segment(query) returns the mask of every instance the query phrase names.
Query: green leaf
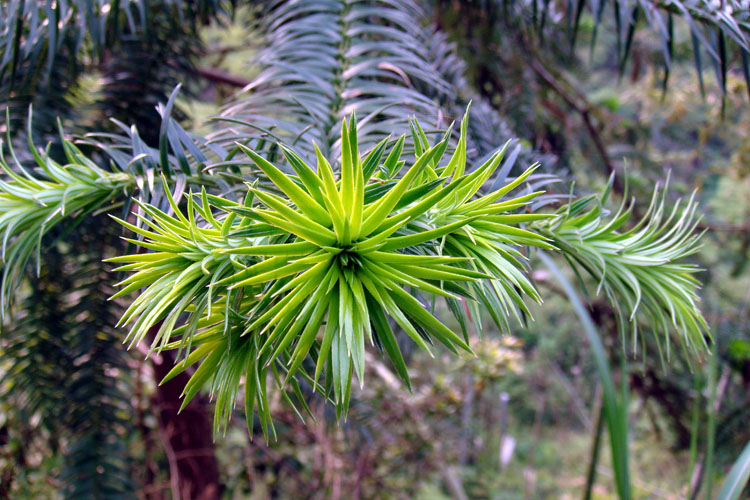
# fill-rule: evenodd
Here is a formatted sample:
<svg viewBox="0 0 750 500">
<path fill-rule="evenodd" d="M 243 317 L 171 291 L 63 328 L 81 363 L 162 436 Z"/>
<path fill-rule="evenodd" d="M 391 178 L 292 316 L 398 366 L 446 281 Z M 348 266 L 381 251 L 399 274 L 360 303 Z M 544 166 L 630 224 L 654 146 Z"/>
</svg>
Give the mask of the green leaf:
<svg viewBox="0 0 750 500">
<path fill-rule="evenodd" d="M 307 255 L 318 247 L 308 242 L 304 241 L 302 242 L 279 244 L 259 245 L 222 249 L 218 249 L 218 253 L 223 254 L 244 255 L 267 256 L 282 256 L 286 257 Z"/>
<path fill-rule="evenodd" d="M 613 379 L 607 356 L 595 326 L 574 288 L 551 258 L 541 251 L 538 255 L 553 274 L 564 290 L 582 324 L 584 333 L 591 346 L 604 397 L 603 405 L 609 431 L 611 452 L 613 457 L 615 481 L 617 487 L 618 495 L 621 500 L 629 500 L 631 496 L 631 482 L 629 470 L 628 433 L 628 425 L 627 404 L 618 395 Z"/>
<path fill-rule="evenodd" d="M 407 368 L 399 347 L 397 340 L 390 326 L 382 308 L 370 294 L 367 294 L 368 309 L 371 313 L 370 317 L 381 344 L 397 372 L 410 391 L 412 390 L 411 384 Z"/>
<path fill-rule="evenodd" d="M 388 194 L 370 206 L 365 209 L 364 220 L 362 228 L 362 234 L 367 236 L 381 224 L 396 205 L 403 194 L 410 186 L 415 181 L 417 177 L 435 156 L 438 150 L 438 144 L 421 156 L 417 161 L 388 193 Z"/>
<path fill-rule="evenodd" d="M 323 183 L 312 169 L 292 150 L 282 144 L 278 145 L 287 160 L 297 174 L 311 196 L 320 206 L 324 206 L 323 196 L 322 192 L 323 188 Z"/>
<path fill-rule="evenodd" d="M 300 188 L 280 170 L 272 164 L 252 150 L 239 143 L 235 143 L 239 148 L 254 161 L 259 168 L 265 173 L 272 182 L 288 196 L 290 200 L 296 204 L 300 209 L 317 223 L 326 226 L 332 223 L 330 217 L 327 213 L 317 202 Z"/>
<path fill-rule="evenodd" d="M 390 293 L 396 303 L 410 316 L 428 331 L 437 337 L 446 347 L 455 352 L 456 346 L 474 355 L 472 350 L 467 343 L 426 310 L 416 299 L 404 291 L 399 287 L 392 287 Z"/>
<path fill-rule="evenodd" d="M 750 477 L 750 442 L 745 447 L 740 455 L 735 462 L 723 483 L 716 500 L 738 500 Z"/>
<path fill-rule="evenodd" d="M 454 232 L 464 226 L 476 220 L 476 217 L 469 217 L 431 230 L 404 236 L 391 238 L 387 240 L 385 244 L 380 247 L 380 251 L 389 251 L 418 245 L 428 241 L 435 240 Z"/>
</svg>

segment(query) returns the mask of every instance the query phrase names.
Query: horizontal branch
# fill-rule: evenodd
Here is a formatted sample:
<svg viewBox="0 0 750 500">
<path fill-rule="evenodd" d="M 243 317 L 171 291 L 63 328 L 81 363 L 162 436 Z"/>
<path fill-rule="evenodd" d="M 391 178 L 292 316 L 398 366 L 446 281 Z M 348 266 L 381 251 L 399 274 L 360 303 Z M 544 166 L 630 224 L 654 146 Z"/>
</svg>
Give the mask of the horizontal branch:
<svg viewBox="0 0 750 500">
<path fill-rule="evenodd" d="M 208 81 L 232 86 L 242 88 L 250 84 L 252 80 L 236 75 L 232 74 L 216 68 L 204 67 L 199 67 L 197 70 L 198 74 Z"/>
</svg>

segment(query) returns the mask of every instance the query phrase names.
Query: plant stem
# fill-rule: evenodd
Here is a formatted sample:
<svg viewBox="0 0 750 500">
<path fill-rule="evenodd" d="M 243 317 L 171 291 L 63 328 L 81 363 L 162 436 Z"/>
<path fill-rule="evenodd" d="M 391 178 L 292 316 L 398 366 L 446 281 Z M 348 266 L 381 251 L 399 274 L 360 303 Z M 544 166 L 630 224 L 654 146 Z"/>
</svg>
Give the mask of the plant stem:
<svg viewBox="0 0 750 500">
<path fill-rule="evenodd" d="M 587 474 L 586 485 L 584 491 L 584 500 L 591 500 L 592 496 L 593 488 L 595 482 L 596 470 L 599 458 L 599 454 L 601 438 L 604 425 L 602 397 L 601 385 L 597 385 L 595 401 L 596 401 L 596 406 L 594 410 L 595 420 L 595 428 L 594 439 L 591 448 L 591 458 Z"/>
</svg>

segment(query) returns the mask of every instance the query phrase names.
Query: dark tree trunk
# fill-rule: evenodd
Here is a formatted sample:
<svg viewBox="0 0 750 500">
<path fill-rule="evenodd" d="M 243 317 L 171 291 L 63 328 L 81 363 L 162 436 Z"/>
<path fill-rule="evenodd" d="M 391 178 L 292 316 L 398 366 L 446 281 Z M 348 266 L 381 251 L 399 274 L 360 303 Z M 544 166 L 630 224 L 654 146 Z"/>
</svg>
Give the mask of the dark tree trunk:
<svg viewBox="0 0 750 500">
<path fill-rule="evenodd" d="M 214 500 L 219 498 L 222 489 L 214 446 L 212 424 L 206 401 L 197 395 L 181 413 L 177 413 L 182 402 L 180 396 L 190 374 L 182 373 L 163 385 L 158 386 L 154 399 L 155 406 L 154 413 L 158 416 L 160 430 L 170 468 L 173 500 Z M 160 382 L 174 365 L 175 359 L 172 352 L 164 351 L 159 355 L 151 355 L 155 381 Z"/>
</svg>

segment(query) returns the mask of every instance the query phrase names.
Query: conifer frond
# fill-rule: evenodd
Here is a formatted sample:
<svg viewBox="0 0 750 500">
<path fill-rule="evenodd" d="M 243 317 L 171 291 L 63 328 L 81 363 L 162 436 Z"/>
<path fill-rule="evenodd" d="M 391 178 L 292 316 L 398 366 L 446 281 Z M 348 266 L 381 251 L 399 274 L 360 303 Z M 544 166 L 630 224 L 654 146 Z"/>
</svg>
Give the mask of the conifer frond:
<svg viewBox="0 0 750 500">
<path fill-rule="evenodd" d="M 185 390 L 185 404 L 204 386 L 209 386 L 217 401 L 216 431 L 227 426 L 241 380 L 246 379 L 246 414 L 251 427 L 253 409 L 257 407 L 266 438 L 274 434 L 267 399 L 269 381 L 273 379 L 289 400 L 305 405 L 298 386 L 303 379 L 334 401 L 339 416 L 347 414 L 353 374 L 363 383 L 366 343 L 375 345 L 388 357 L 408 387 L 408 371 L 389 318 L 415 343 L 432 354 L 434 340 L 453 352 L 470 351 L 466 324 L 473 319 L 481 332 L 480 305 L 485 307 L 501 330 L 509 330 L 508 316 L 529 317 L 525 299 L 542 300 L 528 277 L 525 247 L 557 251 L 600 274 L 606 291 L 629 305 L 628 315 L 642 309 L 667 330 L 665 310 L 675 311 L 674 327 L 687 330 L 685 345 L 701 347 L 700 327 L 705 325 L 696 305 L 682 294 L 695 294 L 689 266 L 680 261 L 695 250 L 693 202 L 683 216 L 664 219 L 664 199 L 657 203 L 641 226 L 619 233 L 628 216 L 617 213 L 614 222 L 604 222 L 598 197 L 586 197 L 551 215 L 528 209 L 543 192 L 527 190 L 534 168 L 499 184 L 495 180 L 508 145 L 493 155 L 482 165 L 468 173 L 466 157 L 467 120 L 462 121 L 457 148 L 447 155 L 450 128 L 435 145 L 421 138 L 419 122 L 413 120 L 415 160 L 405 157 L 400 140 L 389 151 L 384 140 L 368 154 L 360 154 L 355 117 L 343 121 L 339 174 L 319 149 L 315 167 L 282 145 L 278 146 L 296 173 L 291 176 L 259 153 L 238 143 L 239 150 L 264 174 L 268 184 L 249 183 L 243 203 L 205 193 L 187 195 L 185 211 L 170 197 L 172 216 L 144 203 L 143 228 L 120 221 L 143 238 L 128 240 L 150 252 L 114 257 L 120 271 L 132 271 L 115 297 L 143 289 L 120 321 L 132 327 L 126 340 L 137 344 L 161 321 L 152 349 L 181 349 L 185 357 L 167 378 L 199 363 Z M 435 305 L 442 297 L 463 328 L 464 337 L 447 327 L 437 315 Z M 662 278 L 672 284 L 668 296 L 655 289 L 652 280 Z"/>
<path fill-rule="evenodd" d="M 211 136 L 212 141 L 228 145 L 237 140 L 264 154 L 280 154 L 274 147 L 278 141 L 296 149 L 303 159 L 315 163 L 314 141 L 326 157 L 337 158 L 341 147 L 337 127 L 343 118 L 354 112 L 360 117 L 360 144 L 363 151 L 373 147 L 385 136 L 407 134 L 406 147 L 412 149 L 408 117 L 413 116 L 425 125 L 431 140 L 437 136 L 437 130 L 460 116 L 470 100 L 481 100 L 464 86 L 459 75 L 464 65 L 456 59 L 455 49 L 441 33 L 425 27 L 428 20 L 421 6 L 412 0 L 397 0 L 393 2 L 351 1 L 339 0 L 324 3 L 279 0 L 272 2 L 267 14 L 269 22 L 261 24 L 258 35 L 266 41 L 249 63 L 258 69 L 258 75 L 246 89 L 226 106 L 216 121 L 219 130 Z M 506 124 L 489 106 L 483 109 L 492 119 L 492 142 L 470 134 L 469 159 L 479 159 L 511 136 Z"/>
<path fill-rule="evenodd" d="M 621 319 L 631 324 L 633 351 L 638 347 L 639 318 L 654 333 L 660 357 L 664 351 L 668 357 L 671 350 L 670 334 L 675 333 L 681 347 L 692 354 L 705 352 L 708 348 L 707 341 L 708 327 L 698 306 L 700 282 L 694 277 L 701 269 L 685 260 L 698 251 L 700 234 L 695 231 L 699 220 L 694 192 L 686 202 L 678 201 L 670 208 L 666 199 L 667 188 L 655 187 L 652 200 L 647 212 L 633 225 L 632 204 L 626 208 L 624 202 L 615 213 L 610 214 L 604 207 L 611 187 L 611 179 L 608 188 L 600 195 L 593 195 L 579 199 L 559 210 L 557 218 L 535 226 L 561 250 L 577 274 L 582 270 L 597 282 L 596 294 L 604 292 Z M 662 338 L 666 348 L 662 349 Z"/>
<path fill-rule="evenodd" d="M 37 277 L 27 275 L 30 286 L 3 328 L 0 338 L 0 366 L 3 371 L 3 379 L 0 385 L 0 399 L 21 418 L 35 418 L 50 434 L 50 447 L 60 446 L 61 468 L 59 479 L 64 485 L 59 496 L 66 499 L 94 498 L 136 499 L 128 447 L 133 432 L 132 381 L 127 355 L 120 344 L 119 333 L 113 328 L 120 309 L 105 299 L 112 292 L 109 276 L 101 259 L 112 251 L 116 242 L 116 227 L 105 223 L 105 215 L 85 219 L 74 231 L 68 241 L 45 251 L 45 266 Z M 57 227 L 51 231 L 59 234 L 63 228 Z"/>
<path fill-rule="evenodd" d="M 0 171 L 8 176 L 8 180 L 0 180 L 0 233 L 2 237 L 2 261 L 3 273 L 0 291 L 0 316 L 4 318 L 8 302 L 32 255 L 37 254 L 37 270 L 39 267 L 43 236 L 52 228 L 66 218 L 75 223 L 111 201 L 135 183 L 133 178 L 126 173 L 114 173 L 103 170 L 81 153 L 79 149 L 63 137 L 62 142 L 67 164 L 62 165 L 53 160 L 46 152 L 39 152 L 31 140 L 29 146 L 37 166 L 36 171 L 29 171 L 19 162 L 8 136 L 10 158 L 15 166 L 11 167 L 0 142 Z"/>
<path fill-rule="evenodd" d="M 388 151 L 384 142 L 368 154 L 360 154 L 355 117 L 341 127 L 341 172 L 335 175 L 330 161 L 318 150 L 317 169 L 280 145 L 297 176 L 289 176 L 254 150 L 238 145 L 270 182 L 269 189 L 252 183 L 243 204 L 204 193 L 187 197 L 187 213 L 183 215 L 176 200 L 169 200 L 176 215 L 170 216 L 151 206 L 144 206 L 146 230 L 121 222 L 145 238 L 130 241 L 153 252 L 113 258 L 123 271 L 136 271 L 119 285 L 124 287 L 117 296 L 146 287 L 120 321 L 133 324 L 127 341 L 139 343 L 151 327 L 163 321 L 151 348 L 185 348 L 185 362 L 176 366 L 175 373 L 204 359 L 186 390 L 186 402 L 207 382 L 217 394 L 217 424 L 226 425 L 241 375 L 261 386 L 248 388 L 260 412 L 265 412 L 265 369 L 282 370 L 284 381 L 294 384 L 299 376 L 317 381 L 323 373 L 324 393 L 330 389 L 340 415 L 346 413 L 353 373 L 363 382 L 365 344 L 372 343 L 384 351 L 408 385 L 408 372 L 387 318 L 394 320 L 412 340 L 430 353 L 433 338 L 455 353 L 459 349 L 470 351 L 467 340 L 450 330 L 420 298 L 444 297 L 455 303 L 480 293 L 487 306 L 522 307 L 523 295 L 540 298 L 527 278 L 518 245 L 550 247 L 542 236 L 520 228 L 519 224 L 549 216 L 513 215 L 541 193 L 510 198 L 506 195 L 525 181 L 533 170 L 479 198 L 476 194 L 502 163 L 504 149 L 496 153 L 481 168 L 466 172 L 466 122 L 455 153 L 449 158 L 446 153 L 451 131 L 444 131 L 442 140 L 431 146 L 416 136 L 417 156 L 411 164 L 398 144 Z M 304 372 L 307 358 L 315 368 L 313 376 Z M 270 422 L 270 415 L 262 413 L 261 421 Z"/>
</svg>

